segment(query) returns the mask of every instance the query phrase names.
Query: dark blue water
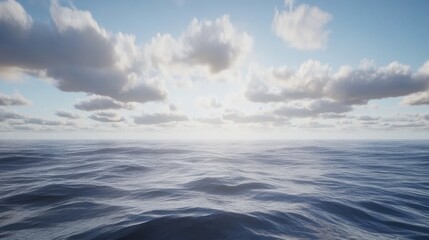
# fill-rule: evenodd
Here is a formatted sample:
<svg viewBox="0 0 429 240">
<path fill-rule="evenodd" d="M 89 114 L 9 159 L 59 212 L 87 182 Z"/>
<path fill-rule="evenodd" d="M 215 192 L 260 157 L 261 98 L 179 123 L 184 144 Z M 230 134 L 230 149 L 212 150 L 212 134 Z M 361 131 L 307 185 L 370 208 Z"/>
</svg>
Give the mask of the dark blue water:
<svg viewBox="0 0 429 240">
<path fill-rule="evenodd" d="M 429 141 L 257 141 L 253 142 L 131 141 L 1 141 L 0 146 L 0 238 L 9 239 L 230 239 L 429 239 Z"/>
</svg>

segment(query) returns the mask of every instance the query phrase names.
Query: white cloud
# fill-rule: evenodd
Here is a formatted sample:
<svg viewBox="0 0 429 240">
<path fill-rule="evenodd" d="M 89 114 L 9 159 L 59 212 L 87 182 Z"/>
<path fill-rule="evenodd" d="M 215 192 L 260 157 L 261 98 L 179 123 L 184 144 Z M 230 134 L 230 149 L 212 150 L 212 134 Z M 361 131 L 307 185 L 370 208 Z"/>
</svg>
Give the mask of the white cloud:
<svg viewBox="0 0 429 240">
<path fill-rule="evenodd" d="M 1 23 L 5 22 L 9 22 L 10 24 L 8 27 L 12 27 L 16 27 L 18 31 L 21 30 L 26 30 L 30 28 L 33 22 L 31 17 L 27 15 L 25 11 L 20 4 L 18 4 L 13 0 L 8 0 L 0 2 L 0 21 Z M 2 28 L 8 26 L 0 25 Z M 16 32 L 19 33 L 21 32 Z"/>
<path fill-rule="evenodd" d="M 331 14 L 321 10 L 317 7 L 311 6 L 304 4 L 294 7 L 291 1 L 286 1 L 287 9 L 283 11 L 275 10 L 275 15 L 272 24 L 273 29 L 277 36 L 278 36 L 290 46 L 299 49 L 304 50 L 325 49 L 327 44 L 329 35 L 329 30 L 326 29 L 326 26 L 332 18 Z"/>
<path fill-rule="evenodd" d="M 0 16 L 0 68 L 18 68 L 30 72 L 43 72 L 46 77 L 53 78 L 56 86 L 63 91 L 91 93 L 110 97 L 120 101 L 129 102 L 143 102 L 164 100 L 166 94 L 159 82 L 146 75 L 140 49 L 134 44 L 134 36 L 121 33 L 113 34 L 108 32 L 97 24 L 90 12 L 64 7 L 53 1 L 50 10 L 54 25 L 38 22 L 36 24 L 17 1 L 7 1 L 0 4 Z"/>
<path fill-rule="evenodd" d="M 118 109 L 133 109 L 133 106 L 129 103 L 125 103 L 117 101 L 114 100 L 108 97 L 98 96 L 93 96 L 89 98 L 81 101 L 75 104 L 74 107 L 77 109 L 85 111 L 95 111 L 99 110 Z"/>
<path fill-rule="evenodd" d="M 409 95 L 403 98 L 402 103 L 409 105 L 429 105 L 429 91 L 425 91 L 427 92 L 420 92 Z"/>
<path fill-rule="evenodd" d="M 59 110 L 61 111 L 57 111 L 55 114 L 60 117 L 70 119 L 78 119 L 81 117 L 77 114 L 71 113 L 72 112 L 65 111 Z"/>
<path fill-rule="evenodd" d="M 333 99 L 340 101 L 356 104 L 365 104 L 372 99 L 380 99 L 390 97 L 397 97 L 420 91 L 426 88 L 428 84 L 429 78 L 420 78 L 419 75 L 413 75 L 409 66 L 397 62 L 393 62 L 383 67 L 369 66 L 371 67 L 361 66 L 355 70 L 345 67 L 341 69 L 333 76 L 333 80 L 329 81 L 325 89 L 324 90 L 326 95 Z"/>
<path fill-rule="evenodd" d="M 238 31 L 230 21 L 229 16 L 225 15 L 212 21 L 193 19 L 187 30 L 177 39 L 168 34 L 158 34 L 146 47 L 147 52 L 150 60 L 155 67 L 162 67 L 164 64 L 170 70 L 176 65 L 191 68 L 198 66 L 206 67 L 211 74 L 217 74 L 221 72 L 232 68 L 243 60 L 251 50 L 252 44 L 252 38 L 245 32 Z"/>
<path fill-rule="evenodd" d="M 12 119 L 22 119 L 25 117 L 22 115 L 14 112 L 8 111 L 6 111 L 2 109 L 0 109 L 0 122 L 4 122 Z"/>
<path fill-rule="evenodd" d="M 252 101 L 259 102 L 279 102 L 292 99 L 315 98 L 319 98 L 323 97 L 323 89 L 326 84 L 332 77 L 332 70 L 330 66 L 314 60 L 306 60 L 297 70 L 290 69 L 285 66 L 277 68 L 259 69 L 252 70 L 248 76 L 250 81 L 246 93 L 247 98 Z"/>
<path fill-rule="evenodd" d="M 27 127 L 31 128 L 27 125 L 34 126 L 40 126 L 55 127 L 74 126 L 74 123 L 47 119 L 36 117 L 28 116 L 17 113 L 11 111 L 7 111 L 0 109 L 0 122 L 6 122 L 15 129 L 18 129 L 25 130 L 26 126 Z"/>
<path fill-rule="evenodd" d="M 54 120 L 50 120 L 39 118 L 32 117 L 28 118 L 24 118 L 24 123 L 29 124 L 39 125 L 46 126 L 59 126 L 66 125 L 63 122 Z"/>
<path fill-rule="evenodd" d="M 144 115 L 134 117 L 134 123 L 141 125 L 152 125 L 165 123 L 176 122 L 188 121 L 188 117 L 184 115 L 180 114 L 170 113 L 156 113 L 152 114 L 142 114 Z"/>
<path fill-rule="evenodd" d="M 11 95 L 7 95 L 0 93 L 0 106 L 13 106 L 26 105 L 30 105 L 31 103 L 30 101 L 26 99 L 21 95 L 17 93 Z"/>
<path fill-rule="evenodd" d="M 285 102 L 300 99 L 319 99 L 326 98 L 349 105 L 358 104 L 367 104 L 369 100 L 403 96 L 420 91 L 426 90 L 429 83 L 429 75 L 424 75 L 419 71 L 413 75 L 409 66 L 394 62 L 382 67 L 377 67 L 373 62 L 366 60 L 362 61 L 361 65 L 356 69 L 346 66 L 340 67 L 337 72 L 333 72 L 330 66 L 313 60 L 308 60 L 301 65 L 297 70 L 291 70 L 284 67 L 280 68 L 271 68 L 263 70 L 262 72 L 251 73 L 249 77 L 249 83 L 246 92 L 246 96 L 250 101 L 259 102 Z"/>
<path fill-rule="evenodd" d="M 114 112 L 97 112 L 89 116 L 90 119 L 100 122 L 110 123 L 113 122 L 121 122 L 125 121 L 125 118 L 121 116 Z"/>
<path fill-rule="evenodd" d="M 316 117 L 320 114 L 329 113 L 335 113 L 337 114 L 351 111 L 353 109 L 349 106 L 330 100 L 322 99 L 317 100 L 313 100 L 306 102 L 294 102 L 290 104 L 284 105 L 274 110 L 275 113 L 279 115 L 291 118 L 294 117 Z"/>
</svg>

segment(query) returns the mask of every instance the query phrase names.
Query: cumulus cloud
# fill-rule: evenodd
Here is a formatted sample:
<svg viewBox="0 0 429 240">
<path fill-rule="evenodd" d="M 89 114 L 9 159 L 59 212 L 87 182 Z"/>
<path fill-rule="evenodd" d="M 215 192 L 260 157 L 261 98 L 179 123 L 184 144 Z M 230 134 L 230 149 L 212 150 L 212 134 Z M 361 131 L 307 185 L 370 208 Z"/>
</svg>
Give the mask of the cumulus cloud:
<svg viewBox="0 0 429 240">
<path fill-rule="evenodd" d="M 66 111 L 57 111 L 55 114 L 60 117 L 70 119 L 78 119 L 81 117 L 77 114 L 76 114 Z"/>
<path fill-rule="evenodd" d="M 108 123 L 115 122 L 121 122 L 125 121 L 125 118 L 121 116 L 116 113 L 112 112 L 97 112 L 89 116 L 89 118 L 95 121 Z"/>
<path fill-rule="evenodd" d="M 295 7 L 291 1 L 286 1 L 287 9 L 283 11 L 275 10 L 275 15 L 272 24 L 273 29 L 276 35 L 286 42 L 291 47 L 303 50 L 307 50 L 322 49 L 326 48 L 330 31 L 327 29 L 327 25 L 332 18 L 331 14 L 322 10 L 317 7 L 304 4 Z"/>
<path fill-rule="evenodd" d="M 77 109 L 85 111 L 95 111 L 99 110 L 118 109 L 133 109 L 133 107 L 131 104 L 122 102 L 116 101 L 108 97 L 98 96 L 94 96 L 87 99 L 80 101 L 73 106 Z"/>
<path fill-rule="evenodd" d="M 252 44 L 252 38 L 245 32 L 238 31 L 230 21 L 229 16 L 225 15 L 212 21 L 193 19 L 187 30 L 177 39 L 168 34 L 158 34 L 147 46 L 147 51 L 151 61 L 154 66 L 167 65 L 169 68 L 171 65 L 194 66 L 202 66 L 207 68 L 211 74 L 215 74 L 231 68 L 242 60 L 250 51 Z"/>
<path fill-rule="evenodd" d="M 282 96 L 281 91 L 280 89 L 273 90 L 262 80 L 264 79 L 251 79 L 251 80 L 247 86 L 247 88 L 245 93 L 245 97 L 249 100 L 253 102 L 260 102 L 264 103 L 275 102 L 281 102 L 285 100 Z"/>
<path fill-rule="evenodd" d="M 314 60 L 309 60 L 301 64 L 299 68 L 295 70 L 285 67 L 262 69 L 256 71 L 252 71 L 249 75 L 250 81 L 246 93 L 247 98 L 252 101 L 259 102 L 281 102 L 286 100 L 310 98 L 314 99 L 323 97 L 323 89 L 326 84 L 332 77 L 332 70 L 330 66 Z"/>
<path fill-rule="evenodd" d="M 141 125 L 152 125 L 165 123 L 176 122 L 188 121 L 188 117 L 184 115 L 171 113 L 155 113 L 153 114 L 142 114 L 144 115 L 134 117 L 134 123 Z"/>
<path fill-rule="evenodd" d="M 321 99 L 319 100 L 314 100 L 307 102 L 300 102 L 292 104 L 288 104 L 280 107 L 274 110 L 276 114 L 288 117 L 316 117 L 320 114 L 329 113 L 335 113 L 337 114 L 347 112 L 353 110 L 350 106 L 342 104 L 331 100 Z"/>
<path fill-rule="evenodd" d="M 407 95 L 427 88 L 429 80 L 429 78 L 423 77 L 419 74 L 413 74 L 408 66 L 397 62 L 393 62 L 383 67 L 377 67 L 372 64 L 368 66 L 365 63 L 356 69 L 344 67 L 339 70 L 333 77 L 332 81 L 329 81 L 325 89 L 324 88 L 325 94 L 333 99 L 354 104 L 365 104 L 372 99 L 380 99 L 390 97 L 395 97 Z"/>
<path fill-rule="evenodd" d="M 25 11 L 19 3 L 18 5 L 15 1 L 11 0 L 8 0 L 0 2 L 0 20 L 1 22 L 5 21 L 10 22 L 10 24 L 20 28 L 27 29 L 31 27 L 32 22 L 33 22 L 31 17 L 27 15 Z"/>
<path fill-rule="evenodd" d="M 429 105 L 429 91 L 425 91 L 427 92 L 420 92 L 412 94 L 403 98 L 402 103 L 409 105 Z"/>
<path fill-rule="evenodd" d="M 409 66 L 396 62 L 392 62 L 386 66 L 378 67 L 371 61 L 365 60 L 355 69 L 347 66 L 340 67 L 338 71 L 334 72 L 328 64 L 323 64 L 318 61 L 312 60 L 308 60 L 301 65 L 297 70 L 289 69 L 285 67 L 265 69 L 262 73 L 254 73 L 250 74 L 250 80 L 246 92 L 246 97 L 250 100 L 256 102 L 285 102 L 300 99 L 318 99 L 325 98 L 345 104 L 349 105 L 366 104 L 369 100 L 403 96 L 413 93 L 425 90 L 429 84 L 429 75 L 424 75 L 420 69 L 416 74 L 412 72 Z"/>
<path fill-rule="evenodd" d="M 30 101 L 25 98 L 21 95 L 17 93 L 11 95 L 7 95 L 0 93 L 0 106 L 15 106 L 26 105 L 30 105 L 31 103 Z"/>
<path fill-rule="evenodd" d="M 121 33 L 113 34 L 101 27 L 93 18 L 90 12 L 60 6 L 56 1 L 52 1 L 50 12 L 53 24 L 34 22 L 17 1 L 9 0 L 0 3 L 0 44 L 0 68 L 19 68 L 29 72 L 36 72 L 47 77 L 54 79 L 56 86 L 63 91 L 91 93 L 110 97 L 120 101 L 129 102 L 144 102 L 161 100 L 166 97 L 166 93 L 157 81 L 153 80 L 143 72 L 143 67 L 141 51 L 136 45 L 134 36 Z"/>
</svg>

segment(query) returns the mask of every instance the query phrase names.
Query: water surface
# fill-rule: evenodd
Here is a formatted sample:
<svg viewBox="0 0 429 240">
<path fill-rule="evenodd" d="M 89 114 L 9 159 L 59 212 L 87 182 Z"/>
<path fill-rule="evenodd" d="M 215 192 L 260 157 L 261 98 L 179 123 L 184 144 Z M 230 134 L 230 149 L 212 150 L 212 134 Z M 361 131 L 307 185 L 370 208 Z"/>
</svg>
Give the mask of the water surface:
<svg viewBox="0 0 429 240">
<path fill-rule="evenodd" d="M 178 141 L 1 141 L 0 146 L 0 238 L 11 239 L 291 239 L 429 239 L 429 143 L 423 141 Z"/>
</svg>

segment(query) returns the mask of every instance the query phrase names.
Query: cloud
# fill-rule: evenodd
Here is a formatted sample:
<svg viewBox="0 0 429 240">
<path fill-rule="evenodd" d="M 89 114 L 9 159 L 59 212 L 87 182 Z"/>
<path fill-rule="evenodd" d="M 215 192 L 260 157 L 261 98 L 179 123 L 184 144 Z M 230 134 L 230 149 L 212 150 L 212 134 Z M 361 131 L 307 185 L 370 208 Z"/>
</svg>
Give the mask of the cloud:
<svg viewBox="0 0 429 240">
<path fill-rule="evenodd" d="M 429 91 L 425 91 L 427 92 L 420 92 L 412 94 L 403 98 L 402 103 L 409 105 L 429 105 Z"/>
<path fill-rule="evenodd" d="M 8 120 L 15 119 L 23 119 L 24 117 L 23 115 L 13 112 L 7 111 L 0 109 L 0 122 L 4 122 Z"/>
<path fill-rule="evenodd" d="M 31 73 L 36 72 L 40 75 L 54 79 L 55 85 L 61 90 L 71 92 L 86 92 L 110 97 L 120 101 L 129 102 L 143 102 L 164 100 L 166 94 L 159 82 L 154 80 L 144 72 L 144 65 L 141 54 L 142 50 L 136 46 L 134 36 L 121 33 L 113 34 L 108 32 L 95 21 L 90 12 L 60 6 L 56 1 L 52 1 L 50 12 L 53 24 L 34 22 L 17 1 L 8 0 L 0 3 L 0 21 L 0 68 L 19 68 Z"/>
<path fill-rule="evenodd" d="M 347 105 L 366 104 L 373 99 L 381 99 L 391 97 L 398 97 L 425 90 L 429 84 L 429 75 L 423 74 L 421 70 L 413 74 L 409 66 L 397 62 L 393 62 L 384 67 L 378 67 L 371 61 L 363 60 L 359 66 L 354 69 L 347 66 L 340 67 L 338 71 L 334 72 L 328 64 L 323 64 L 318 61 L 312 60 L 305 61 L 296 71 L 285 67 L 277 68 L 270 68 L 249 74 L 250 80 L 245 95 L 250 101 L 259 102 L 284 102 L 301 99 L 320 99 L 324 98 L 339 102 Z"/>
<path fill-rule="evenodd" d="M 52 120 L 46 120 L 46 119 L 30 117 L 31 118 L 26 118 L 24 119 L 24 123 L 29 124 L 39 125 L 46 126 L 60 126 L 64 125 L 64 123 L 60 121 Z"/>
<path fill-rule="evenodd" d="M 156 113 L 154 114 L 148 114 L 134 117 L 134 121 L 136 124 L 143 125 L 150 125 L 166 123 L 188 121 L 188 117 L 184 115 L 179 114 L 167 113 Z"/>
<path fill-rule="evenodd" d="M 70 119 L 78 119 L 81 117 L 77 114 L 71 113 L 72 112 L 62 111 L 57 111 L 55 114 L 60 117 Z"/>
<path fill-rule="evenodd" d="M 108 97 L 98 96 L 94 96 L 84 100 L 83 100 L 75 104 L 74 107 L 77 109 L 85 111 L 95 111 L 99 110 L 118 109 L 133 109 L 133 107 L 131 104 L 122 102 L 116 101 Z"/>
<path fill-rule="evenodd" d="M 341 68 L 327 85 L 324 90 L 326 95 L 333 99 L 352 104 L 365 104 L 372 99 L 379 99 L 391 97 L 397 97 L 406 95 L 426 89 L 428 85 L 429 78 L 422 78 L 419 74 L 413 75 L 409 66 L 397 62 L 393 62 L 383 67 L 377 67 L 374 65 L 365 66 L 365 61 L 356 69 L 352 69 L 345 67 Z"/>
<path fill-rule="evenodd" d="M 17 93 L 14 94 L 9 96 L 10 95 L 7 95 L 0 93 L 0 106 L 15 106 L 26 105 L 30 105 L 31 103 L 30 101 L 26 99 L 21 95 Z"/>
<path fill-rule="evenodd" d="M 213 125 L 221 125 L 225 123 L 221 117 L 201 117 L 193 119 L 195 120 L 202 123 Z"/>
<path fill-rule="evenodd" d="M 345 114 L 333 113 L 323 113 L 318 115 L 318 116 L 322 118 L 329 119 L 340 119 L 346 118 L 350 117 Z"/>
<path fill-rule="evenodd" d="M 420 121 L 424 119 L 424 116 L 419 114 L 395 114 L 395 115 L 390 117 L 386 117 L 382 118 L 383 121 L 388 122 L 411 122 Z"/>
<path fill-rule="evenodd" d="M 187 30 L 177 39 L 168 34 L 158 34 L 147 46 L 147 51 L 153 65 L 156 66 L 167 65 L 169 68 L 172 65 L 179 65 L 191 67 L 196 66 L 202 66 L 207 68 L 211 74 L 216 74 L 231 68 L 241 61 L 250 52 L 252 45 L 252 38 L 245 32 L 238 31 L 230 21 L 229 16 L 225 15 L 212 21 L 193 19 Z"/>
<path fill-rule="evenodd" d="M 335 125 L 322 123 L 315 121 L 311 121 L 309 122 L 303 123 L 296 125 L 295 126 L 295 127 L 304 128 L 316 129 L 321 128 L 331 128 L 335 127 Z"/>
<path fill-rule="evenodd" d="M 178 108 L 175 104 L 171 103 L 168 105 L 169 112 L 170 111 L 177 111 L 178 109 Z"/>
<path fill-rule="evenodd" d="M 307 102 L 299 102 L 294 104 L 290 104 L 282 106 L 274 110 L 275 114 L 288 117 L 316 117 L 320 114 L 333 113 L 337 114 L 351 111 L 353 109 L 349 106 L 331 100 L 323 99 L 318 100 L 314 100 Z"/>
<path fill-rule="evenodd" d="M 264 103 L 275 102 L 281 102 L 285 100 L 282 96 L 281 92 L 279 91 L 274 90 L 274 91 L 269 88 L 267 84 L 262 81 L 261 79 L 256 79 L 258 80 L 251 80 L 247 86 L 246 92 L 245 93 L 245 97 L 249 100 L 253 102 L 260 102 Z"/>
<path fill-rule="evenodd" d="M 125 121 L 125 118 L 121 116 L 116 113 L 112 112 L 97 112 L 89 116 L 90 119 L 100 122 L 110 123 L 111 122 L 121 122 Z"/>
<path fill-rule="evenodd" d="M 217 109 L 222 107 L 222 103 L 215 97 L 211 96 L 212 97 L 207 96 L 205 97 L 199 97 L 197 100 L 197 102 L 198 106 L 204 109 Z"/>
<path fill-rule="evenodd" d="M 326 84 L 332 77 L 332 70 L 330 66 L 315 60 L 307 60 L 306 62 L 302 63 L 298 69 L 294 70 L 284 67 L 253 70 L 249 75 L 250 81 L 247 88 L 246 96 L 249 100 L 257 102 L 280 102 L 288 100 L 309 98 L 314 99 L 323 97 L 323 89 Z"/>
<path fill-rule="evenodd" d="M 8 122 L 10 126 L 11 125 L 16 126 L 30 125 L 47 126 L 51 127 L 66 126 L 72 126 L 75 124 L 73 123 L 46 119 L 35 117 L 27 116 L 13 112 L 0 109 L 0 122 Z"/>
<path fill-rule="evenodd" d="M 18 5 L 15 1 L 11 0 L 8 0 L 0 2 L 0 22 L 4 22 L 5 21 L 10 22 L 10 27 L 15 26 L 19 28 L 25 29 L 29 29 L 31 26 L 32 22 L 33 22 L 31 17 L 27 15 L 25 11 L 19 3 Z"/>
<path fill-rule="evenodd" d="M 332 18 L 331 14 L 321 10 L 317 7 L 311 6 L 304 4 L 294 7 L 291 1 L 286 1 L 286 5 L 290 8 L 283 11 L 275 10 L 275 15 L 272 24 L 273 29 L 276 35 L 286 42 L 290 46 L 302 50 L 307 50 L 322 49 L 326 48 L 330 31 L 326 30 L 326 26 Z"/>
<path fill-rule="evenodd" d="M 288 122 L 289 121 L 285 118 L 273 115 L 272 113 L 264 113 L 250 114 L 246 114 L 238 112 L 229 112 L 222 115 L 223 120 L 231 121 L 235 123 L 267 123 L 284 124 Z"/>
<path fill-rule="evenodd" d="M 356 117 L 356 119 L 363 121 L 376 121 L 380 119 L 380 117 L 372 117 L 367 115 L 363 115 L 363 116 Z"/>
<path fill-rule="evenodd" d="M 429 129 L 429 125 L 427 119 L 425 119 L 425 115 L 419 114 L 396 114 L 392 116 L 382 117 L 359 116 L 355 118 L 360 121 L 355 123 L 355 127 L 359 127 L 361 129 L 382 130 L 380 131 L 391 130 L 395 130 L 393 131 L 402 130 L 425 130 Z"/>
</svg>

